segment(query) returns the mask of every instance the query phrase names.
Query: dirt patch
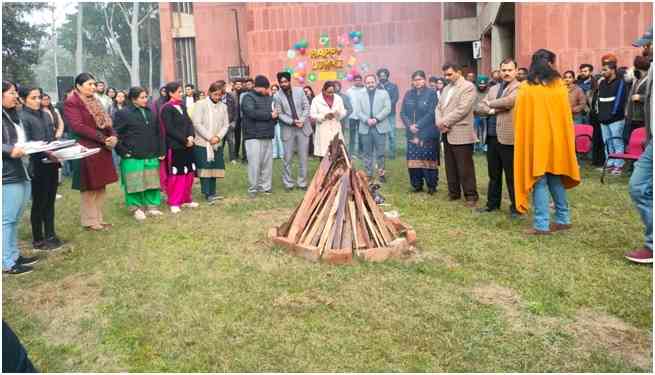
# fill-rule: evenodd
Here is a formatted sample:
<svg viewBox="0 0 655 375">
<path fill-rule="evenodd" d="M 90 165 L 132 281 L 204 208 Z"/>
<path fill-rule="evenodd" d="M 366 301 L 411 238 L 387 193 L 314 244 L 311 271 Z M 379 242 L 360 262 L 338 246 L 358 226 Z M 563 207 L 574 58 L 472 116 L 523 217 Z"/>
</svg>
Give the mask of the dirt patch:
<svg viewBox="0 0 655 375">
<path fill-rule="evenodd" d="M 13 302 L 20 306 L 23 310 L 32 312 L 44 325 L 45 329 L 42 335 L 54 344 L 66 344 L 79 343 L 85 337 L 89 336 L 88 327 L 84 327 L 85 320 L 89 321 L 94 320 L 94 315 L 101 300 L 102 278 L 96 274 L 77 274 L 68 276 L 58 281 L 44 284 L 28 289 L 23 290 L 12 298 Z M 97 321 L 93 325 L 97 325 Z"/>
<path fill-rule="evenodd" d="M 652 370 L 652 336 L 645 332 L 636 328 L 617 318 L 601 312 L 584 309 L 577 313 L 575 321 L 567 326 L 566 330 L 575 337 L 580 350 L 587 351 L 592 348 L 602 348 L 613 354 L 621 357 L 632 364 L 647 370 Z"/>
<path fill-rule="evenodd" d="M 322 306 L 332 307 L 335 301 L 328 297 L 320 295 L 314 291 L 308 291 L 301 294 L 294 295 L 284 294 L 276 298 L 272 304 L 276 307 L 297 310 L 313 309 Z"/>
<path fill-rule="evenodd" d="M 437 251 L 426 252 L 422 250 L 418 249 L 414 247 L 410 247 L 410 249 L 407 254 L 403 254 L 403 259 L 411 263 L 416 263 L 423 262 L 432 261 L 443 264 L 449 269 L 460 267 L 460 264 L 452 257 L 446 254 L 441 253 Z"/>
<path fill-rule="evenodd" d="M 484 305 L 491 305 L 496 306 L 501 309 L 513 329 L 518 330 L 524 330 L 526 327 L 521 319 L 521 309 L 520 298 L 514 290 L 493 284 L 486 285 L 475 287 L 472 291 L 473 297 L 480 303 Z"/>
</svg>

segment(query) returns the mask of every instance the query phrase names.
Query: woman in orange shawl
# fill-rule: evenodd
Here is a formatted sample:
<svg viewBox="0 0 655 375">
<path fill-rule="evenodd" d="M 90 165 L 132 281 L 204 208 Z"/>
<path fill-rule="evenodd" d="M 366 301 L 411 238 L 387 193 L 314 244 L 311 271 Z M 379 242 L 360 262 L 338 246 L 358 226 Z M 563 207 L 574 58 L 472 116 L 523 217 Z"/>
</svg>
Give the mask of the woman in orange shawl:
<svg viewBox="0 0 655 375">
<path fill-rule="evenodd" d="M 517 210 L 523 214 L 529 209 L 528 194 L 532 190 L 534 209 L 534 218 L 533 227 L 525 232 L 528 234 L 549 234 L 555 231 L 569 229 L 571 225 L 570 214 L 565 190 L 577 186 L 580 182 L 579 168 L 576 160 L 574 126 L 572 120 L 572 114 L 567 90 L 554 66 L 556 55 L 548 50 L 540 49 L 533 55 L 527 81 L 522 84 L 517 97 L 514 111 L 515 137 L 514 170 L 515 176 L 514 180 Z M 554 202 L 556 211 L 554 224 L 549 223 L 549 192 Z"/>
</svg>

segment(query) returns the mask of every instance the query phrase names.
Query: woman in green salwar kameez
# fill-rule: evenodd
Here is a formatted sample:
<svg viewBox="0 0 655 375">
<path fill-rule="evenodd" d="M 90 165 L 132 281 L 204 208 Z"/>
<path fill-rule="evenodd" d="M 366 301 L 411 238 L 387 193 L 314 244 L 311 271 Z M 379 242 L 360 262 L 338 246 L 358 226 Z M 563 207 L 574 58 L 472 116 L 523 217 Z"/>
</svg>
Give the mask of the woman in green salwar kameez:
<svg viewBox="0 0 655 375">
<path fill-rule="evenodd" d="M 147 94 L 144 88 L 138 87 L 132 87 L 128 95 L 129 102 L 126 107 L 116 113 L 114 124 L 119 140 L 116 149 L 121 157 L 120 169 L 121 185 L 124 192 L 127 206 L 137 220 L 145 220 L 147 215 L 156 216 L 163 214 L 158 208 L 161 202 L 160 189 L 159 162 L 163 159 L 165 151 L 164 142 L 158 123 L 158 118 L 147 106 Z"/>
</svg>

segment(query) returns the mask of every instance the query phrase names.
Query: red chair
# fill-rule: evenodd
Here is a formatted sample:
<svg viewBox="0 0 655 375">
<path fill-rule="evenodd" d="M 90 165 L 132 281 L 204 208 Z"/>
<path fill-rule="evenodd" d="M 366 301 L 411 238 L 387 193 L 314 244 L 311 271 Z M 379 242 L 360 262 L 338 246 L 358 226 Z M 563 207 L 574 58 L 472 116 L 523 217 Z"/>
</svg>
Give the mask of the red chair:
<svg viewBox="0 0 655 375">
<path fill-rule="evenodd" d="M 576 154 L 581 155 L 586 155 L 592 150 L 592 146 L 593 126 L 585 124 L 575 124 L 575 142 Z"/>
<path fill-rule="evenodd" d="M 608 157 L 605 163 L 601 177 L 601 183 L 604 183 L 604 178 L 609 160 L 614 159 L 620 159 L 626 161 L 637 161 L 643 152 L 644 152 L 646 144 L 646 133 L 645 126 L 632 131 L 629 141 L 624 153 L 608 153 Z M 609 145 L 612 139 L 624 139 L 621 137 L 611 137 L 606 140 L 606 145 Z"/>
</svg>

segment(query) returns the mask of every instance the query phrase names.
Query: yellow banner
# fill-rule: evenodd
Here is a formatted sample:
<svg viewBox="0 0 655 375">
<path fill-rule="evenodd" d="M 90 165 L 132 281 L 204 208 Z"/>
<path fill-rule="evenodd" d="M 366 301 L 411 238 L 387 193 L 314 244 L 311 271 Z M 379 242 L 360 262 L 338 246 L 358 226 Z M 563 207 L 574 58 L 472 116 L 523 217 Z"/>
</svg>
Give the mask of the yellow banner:
<svg viewBox="0 0 655 375">
<path fill-rule="evenodd" d="M 328 81 L 337 80 L 337 72 L 319 72 L 318 76 L 318 80 L 321 81 Z"/>
</svg>

